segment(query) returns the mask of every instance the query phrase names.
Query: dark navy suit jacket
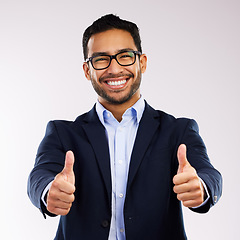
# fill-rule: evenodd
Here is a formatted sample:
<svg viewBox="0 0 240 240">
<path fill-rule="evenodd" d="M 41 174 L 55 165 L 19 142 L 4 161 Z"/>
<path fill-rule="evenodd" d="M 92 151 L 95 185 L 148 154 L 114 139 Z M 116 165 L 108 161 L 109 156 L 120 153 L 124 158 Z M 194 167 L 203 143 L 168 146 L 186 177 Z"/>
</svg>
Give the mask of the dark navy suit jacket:
<svg viewBox="0 0 240 240">
<path fill-rule="evenodd" d="M 172 180 L 177 171 L 178 166 L 177 153 L 178 146 L 183 143 L 187 145 L 187 158 L 191 165 L 196 169 L 199 176 L 205 183 L 210 194 L 210 199 L 207 204 L 193 211 L 202 212 L 207 212 L 211 206 L 217 202 L 221 194 L 222 180 L 220 173 L 212 166 L 209 160 L 204 143 L 198 133 L 197 123 L 193 120 L 182 118 L 177 119 L 161 111 L 154 110 L 147 103 L 139 126 L 131 157 L 124 209 L 124 216 L 127 240 L 177 240 L 186 239 L 182 216 L 181 204 L 173 191 L 173 184 Z M 109 150 L 104 128 L 99 120 L 94 107 L 91 111 L 80 116 L 73 122 L 67 121 L 50 121 L 47 127 L 46 134 L 39 147 L 34 168 L 29 176 L 28 187 L 28 193 L 33 204 L 45 214 L 52 216 L 46 209 L 40 200 L 43 191 L 47 184 L 54 179 L 55 175 L 62 171 L 65 159 L 65 153 L 69 150 L 73 150 L 75 157 L 74 171 L 76 179 L 76 185 L 75 200 L 68 215 L 61 216 L 55 240 L 73 240 L 77 239 L 90 240 L 107 240 L 110 228 L 111 214 L 111 180 Z"/>
</svg>

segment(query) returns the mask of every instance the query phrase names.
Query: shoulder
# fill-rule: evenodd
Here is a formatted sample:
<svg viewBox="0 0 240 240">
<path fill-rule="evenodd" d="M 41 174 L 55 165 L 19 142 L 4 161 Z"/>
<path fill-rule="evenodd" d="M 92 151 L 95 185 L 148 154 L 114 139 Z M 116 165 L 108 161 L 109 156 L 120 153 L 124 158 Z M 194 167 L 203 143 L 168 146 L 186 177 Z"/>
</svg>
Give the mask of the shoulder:
<svg viewBox="0 0 240 240">
<path fill-rule="evenodd" d="M 59 139 L 64 142 L 64 139 L 68 139 L 76 135 L 84 135 L 84 128 L 83 130 L 84 124 L 85 124 L 92 118 L 91 115 L 94 115 L 94 108 L 88 112 L 84 113 L 80 115 L 74 120 L 73 121 L 69 120 L 52 120 L 48 122 L 45 133 L 45 139 Z"/>
<path fill-rule="evenodd" d="M 150 115 L 154 117 L 162 126 L 166 128 L 173 127 L 178 127 L 183 128 L 187 126 L 191 128 L 191 127 L 197 130 L 198 132 L 198 126 L 197 122 L 193 119 L 185 117 L 176 117 L 171 114 L 168 113 L 161 110 L 157 110 L 153 108 L 153 107 L 146 103 L 145 112 Z"/>
<path fill-rule="evenodd" d="M 77 116 L 75 120 L 53 120 L 49 121 L 48 126 L 50 129 L 57 128 L 73 128 L 78 127 L 81 125 L 85 124 L 85 123 L 90 121 L 97 120 L 97 116 L 95 108 L 95 105 L 91 110 L 82 114 L 78 116 Z"/>
</svg>

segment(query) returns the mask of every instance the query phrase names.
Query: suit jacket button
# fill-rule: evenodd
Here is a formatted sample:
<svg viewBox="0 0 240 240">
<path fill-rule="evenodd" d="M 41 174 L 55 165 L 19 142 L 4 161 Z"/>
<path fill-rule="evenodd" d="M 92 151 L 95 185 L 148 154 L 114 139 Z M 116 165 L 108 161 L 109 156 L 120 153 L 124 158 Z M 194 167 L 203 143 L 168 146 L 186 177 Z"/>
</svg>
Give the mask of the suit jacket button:
<svg viewBox="0 0 240 240">
<path fill-rule="evenodd" d="M 105 228 L 107 228 L 109 225 L 109 221 L 108 220 L 104 220 L 103 222 L 102 220 L 101 226 Z"/>
</svg>

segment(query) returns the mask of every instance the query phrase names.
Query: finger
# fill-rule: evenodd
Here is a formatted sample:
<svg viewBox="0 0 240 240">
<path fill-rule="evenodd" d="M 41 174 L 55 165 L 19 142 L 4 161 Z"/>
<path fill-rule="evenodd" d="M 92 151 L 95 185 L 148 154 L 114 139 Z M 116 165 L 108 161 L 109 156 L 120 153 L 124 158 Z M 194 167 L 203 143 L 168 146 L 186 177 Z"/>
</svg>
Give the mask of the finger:
<svg viewBox="0 0 240 240">
<path fill-rule="evenodd" d="M 75 191 L 75 187 L 72 183 L 68 182 L 65 181 L 64 183 L 59 185 L 59 188 L 60 192 L 61 192 L 65 193 L 69 195 L 74 193 Z"/>
<path fill-rule="evenodd" d="M 178 149 L 177 153 L 178 163 L 179 161 L 178 173 L 182 173 L 185 167 L 190 165 L 188 161 L 187 160 L 187 149 L 185 144 L 181 144 Z"/>
<path fill-rule="evenodd" d="M 197 181 L 193 183 L 186 183 L 178 185 L 175 185 L 173 189 L 175 193 L 179 194 L 181 193 L 194 192 L 198 191 L 203 192 L 200 184 Z"/>
<path fill-rule="evenodd" d="M 72 203 L 74 201 L 75 197 L 73 193 L 71 194 L 65 193 L 67 192 L 55 191 L 49 191 L 47 200 L 52 201 L 59 201 L 57 200 L 67 203 Z"/>
<path fill-rule="evenodd" d="M 182 201 L 182 204 L 186 207 L 191 208 L 200 206 L 200 205 L 204 202 L 199 199 L 194 199 L 196 200 L 192 200 Z"/>
<path fill-rule="evenodd" d="M 193 180 L 199 180 L 197 176 L 196 171 L 193 167 L 189 168 L 189 170 L 181 173 L 178 173 L 178 174 L 174 176 L 173 181 L 174 184 L 177 185 L 183 184 L 189 182 Z"/>
<path fill-rule="evenodd" d="M 183 201 L 197 200 L 201 201 L 199 200 L 202 200 L 202 196 L 201 191 L 196 191 L 192 192 L 186 192 L 177 194 L 177 196 L 178 200 Z"/>
<path fill-rule="evenodd" d="M 75 158 L 74 160 L 74 155 L 72 151 L 68 151 L 66 154 L 65 159 L 65 164 L 63 169 L 62 171 L 63 175 L 64 173 L 65 179 L 66 180 L 71 183 L 74 184 L 74 173 L 73 169 Z"/>
<path fill-rule="evenodd" d="M 62 208 L 49 205 L 48 204 L 47 209 L 48 211 L 56 215 L 67 215 L 71 208 L 71 206 L 68 208 Z"/>
<path fill-rule="evenodd" d="M 65 165 L 63 171 L 66 175 L 71 174 L 73 171 L 74 159 L 74 155 L 72 151 L 68 151 L 66 154 L 65 159 Z"/>
<path fill-rule="evenodd" d="M 173 189 L 176 194 L 184 193 L 189 191 L 190 189 L 189 188 L 189 184 L 185 183 L 184 184 L 176 185 L 175 185 Z"/>
<path fill-rule="evenodd" d="M 75 198 L 74 194 L 70 194 L 62 193 L 61 195 L 60 193 L 58 200 L 64 203 L 69 204 L 73 202 Z"/>
<path fill-rule="evenodd" d="M 60 177 L 62 175 L 58 175 L 58 176 L 52 183 L 52 185 L 50 189 L 50 192 L 55 192 L 55 194 L 60 194 L 58 193 L 63 192 L 67 194 L 73 194 L 75 191 L 75 186 L 71 183 Z"/>
<path fill-rule="evenodd" d="M 62 208 L 66 209 L 71 207 L 72 206 L 72 202 L 68 202 L 62 201 L 58 199 L 54 200 L 53 199 L 49 199 L 49 201 L 47 202 L 49 206 L 53 206 L 55 208 Z"/>
</svg>

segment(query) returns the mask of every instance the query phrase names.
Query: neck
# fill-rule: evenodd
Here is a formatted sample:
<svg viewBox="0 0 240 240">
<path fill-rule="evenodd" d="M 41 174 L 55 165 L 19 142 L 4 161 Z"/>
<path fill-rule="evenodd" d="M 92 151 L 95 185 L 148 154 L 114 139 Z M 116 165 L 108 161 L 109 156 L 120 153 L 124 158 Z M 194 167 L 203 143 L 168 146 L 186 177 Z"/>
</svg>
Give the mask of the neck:
<svg viewBox="0 0 240 240">
<path fill-rule="evenodd" d="M 126 102 L 125 102 L 121 104 L 113 104 L 104 100 L 103 99 L 99 97 L 99 102 L 108 110 L 109 110 L 118 121 L 121 122 L 122 118 L 122 116 L 126 110 L 135 104 L 140 98 L 140 93 L 138 94 L 136 93 L 133 97 Z"/>
</svg>

